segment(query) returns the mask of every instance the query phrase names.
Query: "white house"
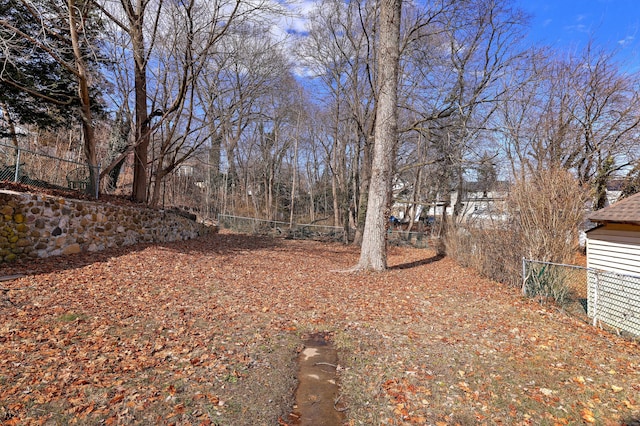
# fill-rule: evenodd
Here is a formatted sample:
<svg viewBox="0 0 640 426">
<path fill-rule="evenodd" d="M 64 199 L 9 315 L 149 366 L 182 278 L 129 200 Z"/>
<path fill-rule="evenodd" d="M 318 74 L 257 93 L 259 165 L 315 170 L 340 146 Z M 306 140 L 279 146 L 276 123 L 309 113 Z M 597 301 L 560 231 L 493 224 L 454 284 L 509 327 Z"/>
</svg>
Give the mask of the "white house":
<svg viewBox="0 0 640 426">
<path fill-rule="evenodd" d="M 630 197 L 617 202 L 605 208 L 594 212 L 589 216 L 589 220 L 600 225 L 587 232 L 587 266 L 596 269 L 624 274 L 640 276 L 640 194 L 636 194 Z"/>
<path fill-rule="evenodd" d="M 594 323 L 601 322 L 621 330 L 640 336 L 640 194 L 636 194 L 591 214 L 588 219 L 600 225 L 586 232 L 587 238 L 588 293 L 587 310 Z"/>
<path fill-rule="evenodd" d="M 495 183 L 493 191 L 482 190 L 481 185 L 476 182 L 465 182 L 465 190 L 461 193 L 455 190 L 436 195 L 436 200 L 429 202 L 420 201 L 416 203 L 408 201 L 409 196 L 406 192 L 410 186 L 401 180 L 394 181 L 393 193 L 396 200 L 392 208 L 392 215 L 401 220 L 405 220 L 405 216 L 411 216 L 417 223 L 421 218 L 432 217 L 452 216 L 454 212 L 454 207 L 460 200 L 458 216 L 465 222 L 490 222 L 506 220 L 505 207 L 505 201 L 508 195 L 509 184 L 501 181 Z"/>
</svg>

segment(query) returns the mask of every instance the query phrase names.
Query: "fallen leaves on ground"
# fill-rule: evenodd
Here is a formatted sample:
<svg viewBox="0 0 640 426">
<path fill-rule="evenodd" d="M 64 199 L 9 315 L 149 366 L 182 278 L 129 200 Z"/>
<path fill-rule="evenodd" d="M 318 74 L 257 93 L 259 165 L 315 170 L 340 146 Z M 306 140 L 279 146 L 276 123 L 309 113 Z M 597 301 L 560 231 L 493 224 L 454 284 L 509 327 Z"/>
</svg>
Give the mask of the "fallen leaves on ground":
<svg viewBox="0 0 640 426">
<path fill-rule="evenodd" d="M 341 401 L 350 424 L 605 424 L 618 424 L 640 419 L 640 351 L 637 344 L 593 327 L 558 310 L 522 298 L 516 289 L 506 288 L 425 249 L 390 248 L 390 270 L 383 273 L 340 273 L 357 262 L 357 249 L 343 245 L 222 233 L 191 241 L 170 244 L 141 246 L 3 266 L 0 276 L 23 272 L 26 276 L 3 283 L 5 301 L 0 300 L 0 416 L 1 424 L 190 424 L 269 425 L 286 422 L 295 388 L 295 359 L 303 332 L 330 331 L 340 354 Z"/>
</svg>

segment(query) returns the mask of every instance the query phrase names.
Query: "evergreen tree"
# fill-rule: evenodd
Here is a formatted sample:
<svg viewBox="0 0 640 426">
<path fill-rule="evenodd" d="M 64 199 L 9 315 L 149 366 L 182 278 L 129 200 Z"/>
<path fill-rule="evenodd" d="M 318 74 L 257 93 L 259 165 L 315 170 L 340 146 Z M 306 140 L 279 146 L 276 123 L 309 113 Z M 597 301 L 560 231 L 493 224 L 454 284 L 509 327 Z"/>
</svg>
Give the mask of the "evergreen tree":
<svg viewBox="0 0 640 426">
<path fill-rule="evenodd" d="M 74 72 L 74 56 L 70 35 L 68 11 L 56 2 L 46 1 L 35 3 L 24 0 L 0 0 L 0 42 L 4 48 L 0 50 L 0 106 L 3 110 L 3 115 L 18 123 L 31 124 L 46 128 L 69 125 L 71 117 L 77 117 L 80 105 L 77 76 Z M 88 15 L 82 17 L 83 38 L 87 39 L 97 34 L 98 22 Z M 99 91 L 95 88 L 91 88 L 92 106 L 95 112 L 99 112 Z M 84 56 L 91 69 L 95 69 L 97 64 L 85 47 Z M 13 136 L 6 122 L 0 126 L 0 136 Z"/>
<path fill-rule="evenodd" d="M 489 154 L 485 152 L 480 159 L 477 169 L 477 176 L 478 188 L 482 191 L 484 196 L 487 196 L 488 192 L 494 189 L 495 185 L 497 182 L 497 173 L 493 157 L 489 156 Z"/>
<path fill-rule="evenodd" d="M 620 198 L 626 198 L 639 192 L 640 192 L 640 163 L 637 163 L 633 169 L 628 173 L 624 180 L 621 193 Z"/>
</svg>

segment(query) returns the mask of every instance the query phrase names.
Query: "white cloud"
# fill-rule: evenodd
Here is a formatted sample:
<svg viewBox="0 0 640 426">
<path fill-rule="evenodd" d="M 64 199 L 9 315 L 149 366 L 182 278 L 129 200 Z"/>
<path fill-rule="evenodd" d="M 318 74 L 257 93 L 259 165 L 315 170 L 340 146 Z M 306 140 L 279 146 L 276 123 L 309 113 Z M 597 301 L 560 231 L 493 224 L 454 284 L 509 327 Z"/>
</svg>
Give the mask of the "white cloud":
<svg viewBox="0 0 640 426">
<path fill-rule="evenodd" d="M 626 36 L 624 39 L 618 40 L 618 44 L 622 46 L 625 46 L 632 43 L 635 39 L 635 37 L 633 36 Z"/>
<path fill-rule="evenodd" d="M 273 0 L 271 1 L 278 1 L 280 5 L 286 8 L 286 13 L 277 17 L 271 24 L 270 32 L 273 37 L 283 43 L 283 49 L 285 53 L 289 55 L 291 61 L 294 66 L 294 73 L 299 76 L 305 76 L 309 74 L 309 70 L 306 69 L 299 64 L 297 59 L 293 55 L 294 44 L 297 36 L 304 35 L 308 31 L 307 24 L 309 15 L 317 8 L 318 0 L 289 0 L 285 1 Z"/>
</svg>

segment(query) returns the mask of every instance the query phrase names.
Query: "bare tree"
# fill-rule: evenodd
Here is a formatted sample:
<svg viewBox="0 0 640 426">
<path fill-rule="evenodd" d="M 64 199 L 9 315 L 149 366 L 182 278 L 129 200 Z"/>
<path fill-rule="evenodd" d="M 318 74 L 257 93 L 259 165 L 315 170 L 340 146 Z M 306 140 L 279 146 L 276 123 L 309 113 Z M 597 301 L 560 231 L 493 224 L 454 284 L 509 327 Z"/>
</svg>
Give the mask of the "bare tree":
<svg viewBox="0 0 640 426">
<path fill-rule="evenodd" d="M 70 74 L 75 81 L 77 93 L 75 97 L 65 93 L 54 94 L 41 87 L 27 87 L 17 82 L 10 76 L 1 78 L 2 83 L 18 89 L 39 100 L 58 105 L 69 105 L 77 102 L 82 128 L 84 145 L 83 149 L 89 170 L 90 180 L 86 190 L 90 194 L 95 194 L 97 181 L 97 168 L 98 164 L 96 150 L 95 126 L 92 108 L 91 81 L 97 79 L 91 75 L 86 56 L 92 51 L 91 29 L 93 16 L 92 2 L 82 2 L 78 3 L 74 0 L 67 0 L 66 4 L 46 2 L 36 4 L 26 0 L 19 0 L 21 8 L 29 15 L 31 21 L 39 22 L 41 26 L 37 33 L 28 33 L 23 31 L 8 20 L 0 18 L 0 26 L 6 31 L 13 32 L 14 37 L 31 46 L 34 57 L 26 60 L 36 62 L 36 56 L 44 56 Z"/>
<path fill-rule="evenodd" d="M 208 37 L 206 33 L 210 24 L 196 4 L 190 3 L 178 7 L 170 4 L 166 6 L 167 15 L 159 32 L 155 56 L 156 65 L 149 71 L 157 86 L 152 94 L 151 107 L 154 111 L 165 111 L 165 116 L 172 119 L 160 120 L 158 129 L 152 136 L 153 159 L 150 177 L 151 189 L 150 205 L 155 206 L 159 204 L 161 184 L 165 178 L 194 154 L 207 141 L 206 126 L 201 120 L 200 113 L 201 107 L 198 101 L 196 88 L 197 76 L 203 67 L 201 56 L 206 56 Z M 204 46 L 204 51 L 199 50 Z"/>
<path fill-rule="evenodd" d="M 325 0 L 320 3 L 310 19 L 309 33 L 299 45 L 298 55 L 316 80 L 328 91 L 325 106 L 331 117 L 324 147 L 330 158 L 328 166 L 331 171 L 334 218 L 334 225 L 349 228 L 350 205 L 354 213 L 353 221 L 357 227 L 355 242 L 360 243 L 364 224 L 371 168 L 376 101 L 375 94 L 375 65 L 376 51 L 374 47 L 376 35 L 375 21 L 377 14 L 375 2 L 367 1 L 344 2 L 335 0 Z"/>
<path fill-rule="evenodd" d="M 225 40 L 221 41 L 218 52 L 213 58 L 206 72 L 202 75 L 204 85 L 202 90 L 212 95 L 208 100 L 207 110 L 210 115 L 206 118 L 211 122 L 216 123 L 227 160 L 228 173 L 233 183 L 238 180 L 236 150 L 244 132 L 250 124 L 260 119 L 260 105 L 259 100 L 269 96 L 271 87 L 280 77 L 289 73 L 289 67 L 278 42 L 265 35 L 268 30 L 263 24 L 247 24 L 234 29 Z"/>
<path fill-rule="evenodd" d="M 114 24 L 113 39 L 123 41 L 120 51 L 131 52 L 132 70 L 125 68 L 121 77 L 132 80 L 134 84 L 120 84 L 124 88 L 133 90 L 135 118 L 135 139 L 129 150 L 134 150 L 134 183 L 132 197 L 139 201 L 147 200 L 149 148 L 153 132 L 161 127 L 162 123 L 182 114 L 181 110 L 186 101 L 186 97 L 193 93 L 192 89 L 208 60 L 214 53 L 214 49 L 232 27 L 252 19 L 264 19 L 268 15 L 281 9 L 277 4 L 264 1 L 253 2 L 242 0 L 218 0 L 211 2 L 196 0 L 184 0 L 176 2 L 165 2 L 161 0 L 100 0 L 99 7 L 106 17 Z M 162 81 L 149 81 L 149 64 L 155 64 L 157 50 L 172 37 L 176 39 L 169 44 L 177 42 L 181 49 L 180 66 L 174 75 L 176 86 L 171 101 L 151 106 L 148 101 L 156 96 L 149 89 L 157 89 Z M 175 32 L 166 31 L 176 16 L 181 17 L 186 26 L 182 29 L 174 27 Z M 122 102 L 128 102 L 129 92 L 124 92 Z M 128 58 L 127 53 L 123 53 L 124 58 Z"/>
<path fill-rule="evenodd" d="M 296 139 L 299 135 L 299 124 L 300 114 L 304 113 L 303 98 L 299 97 L 300 88 L 291 74 L 285 74 L 273 79 L 268 93 L 257 101 L 259 108 L 259 118 L 251 125 L 253 137 L 242 139 L 237 151 L 245 159 L 240 164 L 245 187 L 252 188 L 252 197 L 255 204 L 260 194 L 261 201 L 257 206 L 265 217 L 272 220 L 284 220 L 286 211 L 291 208 L 290 202 L 292 189 L 291 184 L 295 165 L 287 168 L 284 161 L 290 153 Z"/>
<path fill-rule="evenodd" d="M 637 155 L 637 146 L 635 142 L 640 134 L 640 98 L 635 89 L 639 76 L 620 72 L 610 53 L 594 49 L 590 43 L 580 55 L 560 58 L 560 52 L 532 52 L 517 74 L 519 81 L 510 81 L 509 95 L 500 109 L 497 125 L 504 137 L 505 151 L 510 160 L 512 172 L 518 178 L 552 168 L 561 168 L 573 172 L 582 184 L 592 189 L 594 194 L 594 208 L 602 208 L 605 203 L 606 185 L 613 175 L 632 164 Z"/>
<path fill-rule="evenodd" d="M 500 84 L 521 54 L 517 48 L 526 18 L 516 9 L 511 8 L 507 2 L 498 0 L 481 0 L 476 2 L 451 4 L 434 18 L 431 25 L 421 29 L 422 34 L 413 44 L 406 45 L 414 59 L 407 83 L 412 93 L 406 97 L 413 102 L 406 102 L 407 128 L 429 137 L 435 162 L 431 166 L 440 177 L 436 191 L 442 197 L 454 187 L 457 193 L 453 211 L 454 217 L 463 210 L 462 200 L 466 190 L 467 170 L 479 156 L 480 146 L 488 139 L 482 135 L 491 132 L 489 121 L 507 91 Z M 425 190 L 433 192 L 426 184 Z M 418 167 L 423 162 L 417 161 Z"/>
<path fill-rule="evenodd" d="M 97 3 L 108 18 L 122 31 L 129 36 L 128 46 L 122 46 L 123 50 L 130 48 L 133 56 L 133 64 L 135 107 L 134 135 L 135 141 L 133 148 L 135 152 L 134 161 L 134 182 L 132 198 L 140 202 L 146 202 L 147 191 L 147 159 L 151 133 L 150 120 L 147 102 L 147 68 L 152 50 L 154 46 L 163 4 L 162 1 L 144 0 L 133 2 L 129 0 L 123 0 L 119 2 L 107 0 L 103 3 Z M 146 22 L 150 17 L 153 22 L 151 28 L 146 28 Z"/>
<path fill-rule="evenodd" d="M 74 55 L 75 65 L 75 73 L 78 83 L 78 91 L 80 102 L 81 115 L 84 144 L 84 152 L 89 168 L 89 174 L 90 178 L 87 187 L 88 194 L 95 194 L 97 190 L 98 180 L 98 163 L 96 151 L 96 144 L 94 122 L 91 105 L 90 86 L 89 81 L 90 77 L 88 68 L 83 53 L 81 46 L 82 41 L 80 35 L 83 31 L 83 17 L 86 17 L 90 10 L 82 10 L 77 7 L 75 0 L 68 0 L 68 17 L 72 47 Z M 86 3 L 82 6 L 85 8 L 92 3 Z"/>
<path fill-rule="evenodd" d="M 402 0 L 382 0 L 380 5 L 379 32 L 378 85 L 378 101 L 375 131 L 373 163 L 364 231 L 360 257 L 356 269 L 360 269 L 380 271 L 386 269 L 387 265 L 386 248 L 386 229 L 388 225 L 388 218 L 392 176 L 393 153 L 397 138 L 397 129 L 398 111 L 397 107 L 399 58 L 400 24 L 402 4 Z"/>
<path fill-rule="evenodd" d="M 513 68 L 513 72 L 509 73 L 500 83 L 508 90 L 507 95 L 502 99 L 494 118 L 493 123 L 503 143 L 503 152 L 509 163 L 509 169 L 511 176 L 520 179 L 525 177 L 527 173 L 536 166 L 532 163 L 536 157 L 543 158 L 545 152 L 550 152 L 540 142 L 539 133 L 544 127 L 542 111 L 546 108 L 554 109 L 545 102 L 543 94 L 547 91 L 550 97 L 556 87 L 550 84 L 551 79 L 545 73 L 547 62 L 547 55 L 541 51 L 530 49 Z"/>
<path fill-rule="evenodd" d="M 578 133 L 578 144 L 574 166 L 579 180 L 591 186 L 595 192 L 594 209 L 605 208 L 607 184 L 614 172 L 631 165 L 637 151 L 637 139 L 640 135 L 640 96 L 637 91 L 638 78 L 620 73 L 610 53 L 594 50 L 590 43 L 585 50 L 582 60 L 575 68 L 577 76 L 571 80 L 576 106 L 572 110 Z"/>
</svg>

